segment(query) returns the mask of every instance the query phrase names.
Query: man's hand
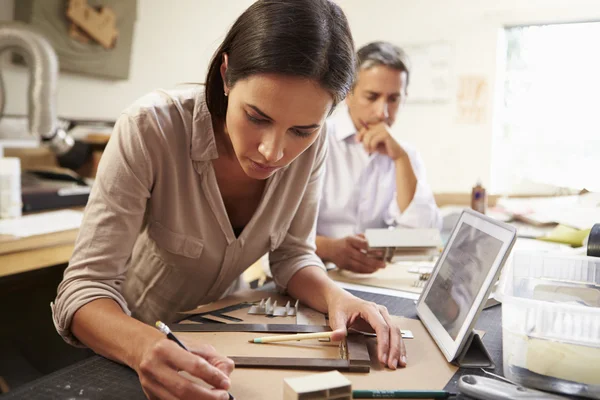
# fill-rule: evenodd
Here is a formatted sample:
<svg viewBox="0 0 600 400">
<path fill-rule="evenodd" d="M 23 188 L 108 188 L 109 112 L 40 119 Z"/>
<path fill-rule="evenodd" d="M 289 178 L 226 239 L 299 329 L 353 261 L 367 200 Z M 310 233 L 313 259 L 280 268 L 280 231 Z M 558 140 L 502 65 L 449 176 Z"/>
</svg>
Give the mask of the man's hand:
<svg viewBox="0 0 600 400">
<path fill-rule="evenodd" d="M 385 261 L 379 258 L 375 258 L 367 254 L 368 244 L 363 234 L 345 237 L 340 239 L 330 239 L 328 253 L 329 255 L 328 260 L 334 263 L 338 268 L 347 270 L 358 273 L 372 273 L 386 266 Z"/>
<path fill-rule="evenodd" d="M 403 212 L 407 209 L 414 197 L 417 185 L 417 179 L 410 160 L 407 153 L 397 141 L 392 136 L 390 132 L 390 128 L 385 122 L 381 122 L 370 124 L 360 121 L 363 127 L 357 135 L 357 140 L 362 143 L 366 151 L 370 154 L 377 152 L 388 156 L 394 161 L 396 173 L 396 184 L 397 202 L 399 209 Z"/>
<path fill-rule="evenodd" d="M 388 156 L 395 161 L 403 157 L 407 157 L 407 154 L 400 144 L 391 136 L 390 127 L 384 122 L 369 125 L 366 123 L 361 121 L 362 127 L 357 135 L 357 140 L 362 143 L 366 151 L 370 154 L 377 152 Z"/>
</svg>

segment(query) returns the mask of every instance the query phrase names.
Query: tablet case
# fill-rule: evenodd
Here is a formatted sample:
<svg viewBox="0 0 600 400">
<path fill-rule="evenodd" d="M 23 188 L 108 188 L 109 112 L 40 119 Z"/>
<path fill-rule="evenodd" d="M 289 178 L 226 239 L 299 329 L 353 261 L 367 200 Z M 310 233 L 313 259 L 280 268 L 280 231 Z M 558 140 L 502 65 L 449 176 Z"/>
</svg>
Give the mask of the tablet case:
<svg viewBox="0 0 600 400">
<path fill-rule="evenodd" d="M 495 365 L 479 334 L 474 331 L 473 330 L 462 350 L 452 362 L 454 364 L 463 368 L 495 368 Z"/>
</svg>

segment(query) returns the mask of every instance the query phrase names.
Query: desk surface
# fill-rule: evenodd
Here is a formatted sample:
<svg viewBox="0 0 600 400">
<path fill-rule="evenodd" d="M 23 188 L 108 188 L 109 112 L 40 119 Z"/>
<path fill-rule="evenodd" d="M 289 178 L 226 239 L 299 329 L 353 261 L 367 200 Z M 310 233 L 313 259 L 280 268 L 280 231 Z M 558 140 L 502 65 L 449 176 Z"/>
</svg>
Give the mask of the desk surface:
<svg viewBox="0 0 600 400">
<path fill-rule="evenodd" d="M 19 238 L 12 236 L 0 235 L 0 277 L 66 263 L 68 262 L 72 254 L 75 240 L 78 233 L 78 229 L 54 233 L 23 238 Z"/>
<path fill-rule="evenodd" d="M 118 400 L 128 400 L 145 399 L 136 373 L 131 369 L 98 356 L 95 356 L 20 387 L 13 391 L 0 397 L 0 399 L 54 399 L 79 398 L 93 400 L 105 399 Z M 501 307 L 497 306 L 483 311 L 475 327 L 486 332 L 483 340 L 496 365 L 495 369 L 490 371 L 496 374 L 502 375 Z M 361 292 L 351 292 L 364 299 L 385 305 L 392 314 L 412 318 L 416 318 L 415 304 L 412 300 L 376 294 Z M 456 391 L 459 377 L 465 374 L 484 375 L 480 369 L 465 369 L 461 368 L 446 386 L 446 390 Z M 466 398 L 458 395 L 458 399 Z"/>
<path fill-rule="evenodd" d="M 71 230 L 53 234 L 43 235 L 26 238 L 18 238 L 0 235 L 0 277 L 57 265 L 67 263 L 72 255 L 75 240 L 77 236 L 78 230 Z M 436 194 L 436 200 L 438 205 L 451 204 L 463 204 L 467 206 L 470 200 L 470 194 L 464 193 L 447 193 L 443 194 Z M 490 196 L 490 207 L 497 196 Z M 83 208 L 74 208 L 77 210 L 83 210 Z"/>
<path fill-rule="evenodd" d="M 0 277 L 39 269 L 67 263 L 71 257 L 79 229 L 71 229 L 62 231 L 45 234 L 26 237 L 19 237 L 8 235 L 0 235 Z M 75 207 L 61 210 L 65 210 L 84 211 L 83 207 Z M 50 212 L 59 210 L 47 210 Z"/>
</svg>

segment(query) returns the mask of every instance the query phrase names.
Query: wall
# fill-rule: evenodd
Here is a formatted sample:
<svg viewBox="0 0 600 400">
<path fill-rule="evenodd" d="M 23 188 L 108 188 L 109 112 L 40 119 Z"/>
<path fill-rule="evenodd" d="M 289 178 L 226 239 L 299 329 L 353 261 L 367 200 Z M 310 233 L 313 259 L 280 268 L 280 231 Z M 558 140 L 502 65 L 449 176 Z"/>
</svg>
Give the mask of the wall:
<svg viewBox="0 0 600 400">
<path fill-rule="evenodd" d="M 176 0 L 172 1 L 154 0 L 138 0 L 138 15 L 135 28 L 130 71 L 130 79 L 126 81 L 115 81 L 92 78 L 65 72 L 61 74 L 58 87 L 58 112 L 60 116 L 82 118 L 115 119 L 119 112 L 137 98 L 156 88 L 170 88 L 181 82 L 203 82 L 209 60 L 235 18 L 250 4 L 253 0 L 241 0 L 229 1 L 226 8 L 222 8 L 223 0 Z M 12 114 L 24 114 L 26 110 L 26 91 L 28 76 L 26 68 L 10 65 L 3 56 L 4 81 L 7 87 L 7 99 L 6 112 Z M 0 20 L 12 19 L 14 0 L 0 0 Z"/>
<path fill-rule="evenodd" d="M 591 0 L 338 0 L 348 15 L 358 47 L 372 40 L 389 40 L 402 45 L 415 45 L 439 42 L 449 43 L 452 47 L 453 76 L 474 75 L 485 77 L 490 88 L 484 102 L 485 118 L 478 124 L 458 123 L 455 99 L 443 104 L 408 104 L 394 128 L 396 135 L 415 144 L 420 150 L 427 166 L 430 182 L 435 192 L 467 192 L 479 177 L 487 187 L 490 182 L 494 120 L 494 107 L 502 88 L 497 79 L 502 70 L 496 67 L 503 50 L 499 40 L 503 26 L 529 24 L 600 20 L 600 1 Z M 230 0 L 226 2 L 217 0 L 175 0 L 171 2 L 160 0 L 139 0 L 138 18 L 133 46 L 131 77 L 129 81 L 116 82 L 93 79 L 65 73 L 61 75 L 59 86 L 58 109 L 61 116 L 69 117 L 114 119 L 118 112 L 137 97 L 155 88 L 168 88 L 180 82 L 203 80 L 208 61 L 230 24 L 253 1 L 249 0 Z M 27 72 L 4 62 L 4 77 L 7 88 L 7 113 L 23 114 L 26 108 L 25 93 Z M 14 0 L 0 0 L 0 19 L 11 19 Z"/>
</svg>

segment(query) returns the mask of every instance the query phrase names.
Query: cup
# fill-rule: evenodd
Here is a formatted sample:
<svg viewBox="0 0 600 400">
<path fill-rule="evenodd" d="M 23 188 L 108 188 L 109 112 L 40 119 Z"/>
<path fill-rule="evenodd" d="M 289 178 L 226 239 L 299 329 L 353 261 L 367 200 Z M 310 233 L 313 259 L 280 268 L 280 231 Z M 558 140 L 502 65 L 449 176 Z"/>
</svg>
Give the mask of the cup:
<svg viewBox="0 0 600 400">
<path fill-rule="evenodd" d="M 19 218 L 22 214 L 21 180 L 21 168 L 20 159 L 15 157 L 7 157 L 5 158 L 0 158 L 0 219 Z"/>
</svg>

